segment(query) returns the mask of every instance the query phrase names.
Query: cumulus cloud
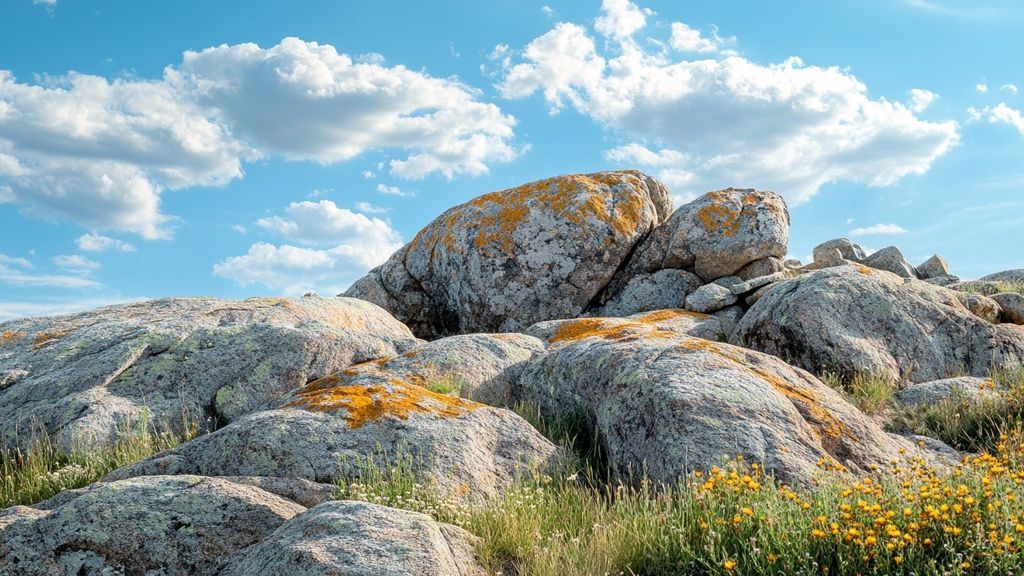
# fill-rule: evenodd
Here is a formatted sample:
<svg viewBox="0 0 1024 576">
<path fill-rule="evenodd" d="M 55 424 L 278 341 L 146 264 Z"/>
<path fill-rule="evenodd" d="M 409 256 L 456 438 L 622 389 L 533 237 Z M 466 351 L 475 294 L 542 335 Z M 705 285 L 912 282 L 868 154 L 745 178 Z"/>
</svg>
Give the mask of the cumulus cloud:
<svg viewBox="0 0 1024 576">
<path fill-rule="evenodd" d="M 1011 83 L 1000 85 L 1000 89 L 1008 92 L 1012 95 L 1017 95 L 1019 90 L 1017 86 Z"/>
<path fill-rule="evenodd" d="M 63 269 L 81 272 L 86 272 L 98 269 L 101 265 L 100 263 L 80 255 L 60 255 L 52 258 L 53 264 Z"/>
<path fill-rule="evenodd" d="M 390 208 L 378 206 L 368 202 L 360 201 L 355 204 L 357 210 L 364 213 L 371 214 L 377 214 L 389 212 L 392 209 Z"/>
<path fill-rule="evenodd" d="M 514 53 L 500 77 L 498 89 L 506 98 L 523 98 L 539 92 L 555 114 L 569 106 L 628 142 L 607 151 L 610 159 L 638 164 L 673 182 L 675 192 L 686 197 L 729 185 L 774 189 L 796 203 L 808 199 L 827 183 L 844 180 L 879 186 L 890 185 L 906 175 L 923 173 L 958 140 L 957 123 L 922 121 L 907 104 L 869 97 L 867 87 L 847 70 L 806 65 L 797 57 L 766 66 L 726 52 L 695 60 L 679 59 L 656 42 L 639 42 L 650 13 L 627 1 L 607 1 L 592 31 L 581 25 L 563 22 Z"/>
<path fill-rule="evenodd" d="M 216 275 L 234 280 L 243 286 L 258 284 L 288 294 L 299 294 L 310 291 L 338 292 L 372 267 L 381 264 L 402 245 L 402 237 L 385 221 L 337 207 L 333 201 L 325 200 L 319 202 L 298 202 L 290 204 L 282 215 L 258 220 L 256 225 L 299 245 L 285 244 L 279 246 L 264 242 L 253 244 L 246 254 L 225 259 L 213 266 Z"/>
<path fill-rule="evenodd" d="M 376 191 L 381 194 L 402 197 L 410 197 L 414 195 L 413 193 L 404 191 L 396 186 L 390 185 L 378 184 L 376 187 Z"/>
<path fill-rule="evenodd" d="M 892 235 L 903 234 L 908 231 L 904 228 L 895 224 L 879 223 L 871 226 L 856 228 L 848 232 L 849 237 L 857 237 L 871 235 Z"/>
<path fill-rule="evenodd" d="M 1024 135 L 1024 120 L 1020 111 L 1010 107 L 1003 103 L 999 103 L 996 107 L 986 110 L 988 121 L 995 124 L 1000 123 L 1009 125 L 1017 130 L 1022 135 Z"/>
<path fill-rule="evenodd" d="M 8 186 L 0 186 L 0 204 L 9 203 L 14 202 L 16 198 L 14 194 L 12 189 Z"/>
<path fill-rule="evenodd" d="M 110 250 L 124 252 L 132 252 L 136 250 L 135 246 L 129 243 L 120 240 L 94 233 L 87 233 L 76 239 L 76 246 L 81 250 L 95 252 L 104 252 Z"/>
<path fill-rule="evenodd" d="M 77 275 L 55 274 L 38 273 L 34 271 L 34 266 L 27 259 L 0 254 L 0 284 L 23 287 L 48 287 L 76 289 L 97 287 L 101 285 L 94 280 Z"/>
<path fill-rule="evenodd" d="M 671 35 L 669 43 L 674 49 L 684 52 L 705 53 L 714 53 L 719 52 L 725 43 L 735 43 L 735 37 L 724 39 L 719 36 L 717 30 L 713 30 L 711 37 L 706 37 L 699 31 L 682 22 L 672 22 L 671 27 Z"/>
<path fill-rule="evenodd" d="M 116 79 L 73 73 L 32 83 L 19 82 L 9 71 L 0 71 L 0 186 L 6 186 L 28 213 L 51 219 L 70 220 L 91 228 L 124 230 L 148 238 L 166 238 L 172 231 L 172 219 L 161 211 L 161 193 L 168 189 L 220 185 L 242 176 L 244 162 L 275 155 L 291 160 L 331 163 L 349 160 L 370 149 L 392 148 L 401 152 L 389 165 L 394 176 L 418 179 L 437 172 L 447 177 L 485 174 L 492 163 L 512 160 L 520 151 L 514 146 L 514 119 L 493 104 L 480 101 L 479 91 L 453 79 L 443 79 L 371 58 L 355 60 L 330 46 L 289 38 L 267 49 L 254 44 L 224 45 L 184 54 L 181 64 L 167 67 L 160 79 Z"/>
<path fill-rule="evenodd" d="M 927 90 L 914 88 L 910 90 L 910 101 L 908 105 L 911 110 L 916 113 L 920 113 L 927 109 L 936 98 L 936 94 Z"/>
<path fill-rule="evenodd" d="M 989 88 L 987 84 L 985 83 L 979 83 L 975 85 L 975 87 L 976 91 L 980 93 L 987 93 Z"/>
</svg>

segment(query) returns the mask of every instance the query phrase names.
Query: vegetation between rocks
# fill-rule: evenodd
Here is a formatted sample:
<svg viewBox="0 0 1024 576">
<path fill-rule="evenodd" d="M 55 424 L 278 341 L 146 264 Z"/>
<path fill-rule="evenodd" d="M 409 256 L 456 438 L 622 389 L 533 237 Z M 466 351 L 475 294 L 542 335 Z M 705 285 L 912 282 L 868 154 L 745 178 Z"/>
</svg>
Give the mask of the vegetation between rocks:
<svg viewBox="0 0 1024 576">
<path fill-rule="evenodd" d="M 147 418 L 125 424 L 118 435 L 118 440 L 114 446 L 99 448 L 89 441 L 83 441 L 69 451 L 63 449 L 44 432 L 33 430 L 24 442 L 17 438 L 0 438 L 0 509 L 16 505 L 30 505 L 47 499 L 63 491 L 79 488 L 97 481 L 112 471 L 194 438 L 199 430 L 196 425 L 186 425 L 183 433 L 175 433 L 165 426 L 156 426 Z"/>
</svg>

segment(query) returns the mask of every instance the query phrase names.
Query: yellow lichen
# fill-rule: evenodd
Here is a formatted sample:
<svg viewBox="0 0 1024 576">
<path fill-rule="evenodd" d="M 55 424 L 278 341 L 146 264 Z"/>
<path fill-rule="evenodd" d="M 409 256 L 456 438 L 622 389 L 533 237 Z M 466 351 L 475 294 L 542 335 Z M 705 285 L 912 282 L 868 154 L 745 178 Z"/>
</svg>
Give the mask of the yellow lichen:
<svg viewBox="0 0 1024 576">
<path fill-rule="evenodd" d="M 659 328 L 651 323 L 640 322 L 631 320 L 607 318 L 586 318 L 564 322 L 557 327 L 555 333 L 550 339 L 550 343 L 571 342 L 593 337 L 609 340 L 618 340 L 643 338 L 650 339 L 670 338 L 679 336 L 679 333 Z"/>
<path fill-rule="evenodd" d="M 33 340 L 34 347 L 38 348 L 53 341 L 57 340 L 66 336 L 70 333 L 70 330 L 64 330 L 62 331 L 44 331 L 37 334 Z"/>
<path fill-rule="evenodd" d="M 664 309 L 650 312 L 634 317 L 634 321 L 646 323 L 649 322 L 657 322 L 671 320 L 681 317 L 688 317 L 703 320 L 710 318 L 708 314 L 690 311 L 683 309 Z"/>
<path fill-rule="evenodd" d="M 433 392 L 425 388 L 407 383 L 395 378 L 388 378 L 386 384 L 366 385 L 340 385 L 340 376 L 334 375 L 311 383 L 298 392 L 297 399 L 286 405 L 324 413 L 345 410 L 349 428 L 355 429 L 387 416 L 405 421 L 413 413 L 430 414 L 443 418 L 455 418 L 482 406 L 479 404 L 459 398 Z"/>
<path fill-rule="evenodd" d="M 799 387 L 769 371 L 761 369 L 752 364 L 749 358 L 745 357 L 745 352 L 739 349 L 696 338 L 690 338 L 681 343 L 681 347 L 695 351 L 709 352 L 725 358 L 736 364 L 740 368 L 767 382 L 778 392 L 797 405 L 804 417 L 816 432 L 827 438 L 836 439 L 849 436 L 848 428 L 830 412 L 821 405 L 812 390 Z"/>
<path fill-rule="evenodd" d="M 704 229 L 713 234 L 727 237 L 732 236 L 740 229 L 740 212 L 728 205 L 729 199 L 721 192 L 711 193 L 714 201 L 698 210 L 697 217 Z"/>
<path fill-rule="evenodd" d="M 871 275 L 875 272 L 870 268 L 866 266 L 857 263 L 854 267 L 860 274 L 865 275 Z"/>
<path fill-rule="evenodd" d="M 24 333 L 20 332 L 12 331 L 4 331 L 0 336 L 0 346 L 11 342 L 24 336 Z"/>
</svg>

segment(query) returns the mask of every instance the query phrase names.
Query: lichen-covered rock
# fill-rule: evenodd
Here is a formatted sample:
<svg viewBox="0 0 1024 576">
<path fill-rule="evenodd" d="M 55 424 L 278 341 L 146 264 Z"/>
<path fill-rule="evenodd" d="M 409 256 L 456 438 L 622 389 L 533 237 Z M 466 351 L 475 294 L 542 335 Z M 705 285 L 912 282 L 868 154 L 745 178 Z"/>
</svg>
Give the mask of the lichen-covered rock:
<svg viewBox="0 0 1024 576">
<path fill-rule="evenodd" d="M 158 477 L 136 478 L 102 485 L 48 512 L 17 508 L 0 514 L 0 574 L 25 576 L 65 574 L 115 574 L 208 575 L 219 574 L 234 553 L 247 548 L 268 536 L 286 521 L 306 511 L 305 507 L 255 487 L 237 484 L 225 479 L 190 476 Z"/>
<path fill-rule="evenodd" d="M 748 189 L 742 190 L 732 188 L 708 193 L 676 210 L 667 222 L 653 231 L 637 248 L 630 262 L 616 277 L 608 289 L 613 295 L 634 276 L 663 269 L 682 269 L 691 271 L 706 281 L 734 274 L 749 264 L 768 258 L 783 258 L 787 250 L 789 226 L 789 214 L 783 198 L 775 193 Z"/>
<path fill-rule="evenodd" d="M 833 248 L 823 249 L 819 247 L 815 253 L 814 260 L 812 267 L 817 269 L 848 265 L 852 262 L 845 259 L 839 249 Z"/>
<path fill-rule="evenodd" d="M 976 316 L 990 323 L 998 323 L 1000 320 L 1000 315 L 1001 309 L 999 304 L 991 298 L 980 294 L 961 294 L 957 296 L 966 309 Z"/>
<path fill-rule="evenodd" d="M 437 522 L 423 514 L 358 501 L 337 501 L 320 505 L 284 525 L 263 541 L 249 549 L 243 557 L 231 563 L 221 576 L 403 576 L 482 576 L 486 573 L 475 559 L 473 545 L 476 538 L 460 528 Z"/>
<path fill-rule="evenodd" d="M 1020 269 L 1012 269 L 994 273 L 980 278 L 981 281 L 995 281 L 1019 283 L 1024 283 L 1024 268 Z"/>
<path fill-rule="evenodd" d="M 589 315 L 600 317 L 625 316 L 648 311 L 683 307 L 687 295 L 700 287 L 702 282 L 696 275 L 681 269 L 665 269 L 650 273 L 643 273 L 630 279 L 626 286 L 599 308 L 593 311 Z"/>
<path fill-rule="evenodd" d="M 931 283 L 940 286 L 949 287 L 962 281 L 958 276 L 946 274 L 948 275 L 939 275 L 924 279 L 925 282 Z"/>
<path fill-rule="evenodd" d="M 635 479 L 644 474 L 654 482 L 674 482 L 693 469 L 706 469 L 738 455 L 762 464 L 784 482 L 809 483 L 821 458 L 859 471 L 900 458 L 900 449 L 914 451 L 911 442 L 890 436 L 818 379 L 771 356 L 643 325 L 610 329 L 594 324 L 591 318 L 562 324 L 547 354 L 532 360 L 521 377 L 523 399 L 537 405 L 544 417 L 586 420 L 592 434 L 602 442 L 612 472 L 621 479 Z"/>
<path fill-rule="evenodd" d="M 896 246 L 890 246 L 873 253 L 863 260 L 863 264 L 869 267 L 890 272 L 904 278 L 916 278 L 916 271 L 903 256 L 901 251 Z"/>
<path fill-rule="evenodd" d="M 473 499 L 489 496 L 533 467 L 545 469 L 559 465 L 562 452 L 513 412 L 434 392 L 414 383 L 403 381 L 372 363 L 353 367 L 305 386 L 282 408 L 254 413 L 212 433 L 112 473 L 107 480 L 154 474 L 200 474 L 210 476 L 284 476 L 327 483 L 360 478 L 370 464 L 386 469 L 405 462 L 416 476 L 455 497 Z"/>
<path fill-rule="evenodd" d="M 526 333 L 547 342 L 549 346 L 557 346 L 565 342 L 574 341 L 579 334 L 602 334 L 608 337 L 637 339 L 652 335 L 656 337 L 669 334 L 694 336 L 707 339 L 716 339 L 724 330 L 719 320 L 713 316 L 680 309 L 667 309 L 637 314 L 622 318 L 615 317 L 556 320 L 537 323 L 526 330 Z"/>
<path fill-rule="evenodd" d="M 775 284 L 749 309 L 732 335 L 732 343 L 778 356 L 811 371 L 829 370 L 847 374 L 866 373 L 882 375 L 894 381 L 904 376 L 915 382 L 935 380 L 960 371 L 985 377 L 993 367 L 1016 365 L 1024 361 L 1024 332 L 1013 326 L 992 324 L 970 313 L 961 303 L 956 292 L 924 282 L 904 279 L 889 273 L 858 265 L 824 269 Z"/>
<path fill-rule="evenodd" d="M 419 343 L 408 329 L 382 309 L 361 299 L 305 297 L 301 298 L 253 298 L 236 302 L 206 298 L 173 298 L 107 307 L 69 316 L 19 319 L 0 325 L 0 435 L 13 436 L 16 428 L 27 430 L 37 426 L 57 435 L 66 448 L 80 441 L 111 443 L 118 428 L 146 417 L 181 425 L 182 414 L 204 426 L 223 424 L 280 399 L 291 390 L 350 365 L 403 352 Z"/>
<path fill-rule="evenodd" d="M 956 377 L 912 384 L 901 390 L 895 395 L 895 399 L 902 404 L 916 406 L 934 404 L 955 397 L 960 397 L 966 399 L 972 399 L 984 396 L 993 397 L 997 396 L 996 386 L 993 380 L 989 378 L 971 377 Z"/>
<path fill-rule="evenodd" d="M 716 283 L 713 283 L 702 286 L 687 296 L 685 303 L 685 308 L 691 311 L 701 313 L 711 313 L 732 305 L 737 301 L 738 297 L 730 288 Z"/>
<path fill-rule="evenodd" d="M 771 275 L 785 270 L 785 266 L 782 259 L 775 257 L 767 257 L 755 261 L 748 264 L 739 269 L 735 274 L 744 280 L 750 280 L 754 278 Z"/>
<path fill-rule="evenodd" d="M 833 259 L 832 250 L 838 250 L 841 258 L 858 263 L 863 262 L 867 257 L 866 251 L 862 247 L 846 238 L 838 238 L 821 243 L 813 249 L 813 260 L 816 264 L 824 259 Z"/>
<path fill-rule="evenodd" d="M 993 301 L 997 303 L 1000 308 L 1000 317 L 1003 322 L 1024 325 L 1024 294 L 1014 292 L 1012 293 L 997 293 L 990 296 Z"/>
<path fill-rule="evenodd" d="M 421 337 L 432 338 L 455 333 L 516 331 L 537 321 L 578 316 L 586 311 L 639 241 L 666 218 L 671 210 L 671 197 L 659 182 L 635 170 L 562 176 L 488 194 L 446 211 L 423 230 L 407 245 L 344 294 L 373 301 L 393 313 Z"/>
<path fill-rule="evenodd" d="M 939 255 L 935 254 L 923 263 L 916 267 L 917 276 L 922 279 L 932 279 L 932 278 L 949 276 L 949 272 L 948 265 L 945 259 Z"/>
</svg>

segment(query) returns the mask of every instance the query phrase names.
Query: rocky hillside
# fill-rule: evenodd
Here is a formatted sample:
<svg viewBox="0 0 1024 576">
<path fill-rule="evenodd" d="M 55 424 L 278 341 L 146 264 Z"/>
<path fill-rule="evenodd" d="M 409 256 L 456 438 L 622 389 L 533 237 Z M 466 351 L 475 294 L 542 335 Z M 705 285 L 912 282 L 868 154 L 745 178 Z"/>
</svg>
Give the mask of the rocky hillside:
<svg viewBox="0 0 1024 576">
<path fill-rule="evenodd" d="M 28 449 L 25 431 L 39 431 L 66 451 L 114 446 L 134 423 L 199 432 L 194 439 L 114 471 L 98 482 L 0 512 L 0 574 L 485 574 L 474 552 L 475 535 L 415 512 L 332 497 L 339 486 L 358 481 L 369 465 L 384 470 L 407 465 L 416 480 L 461 503 L 485 503 L 530 474 L 556 474 L 572 457 L 515 411 L 529 405 L 544 422 L 573 422 L 597 444 L 611 483 L 670 485 L 740 456 L 782 484 L 810 487 L 822 466 L 856 476 L 912 457 L 940 469 L 957 465 L 959 453 L 939 441 L 894 434 L 821 377 L 848 379 L 867 374 L 892 384 L 905 404 L 926 404 L 954 393 L 984 394 L 990 373 L 1024 364 L 1023 270 L 1005 271 L 969 283 L 953 277 L 940 255 L 914 266 L 893 246 L 871 253 L 843 238 L 816 247 L 812 264 L 786 259 L 790 217 L 782 197 L 772 192 L 730 189 L 711 192 L 673 211 L 664 185 L 635 170 L 557 177 L 482 196 L 443 213 L 399 251 L 340 296 L 223 301 L 207 298 L 176 298 L 103 308 L 71 316 L 21 319 L 0 324 L 0 432 L 8 449 Z"/>
</svg>

